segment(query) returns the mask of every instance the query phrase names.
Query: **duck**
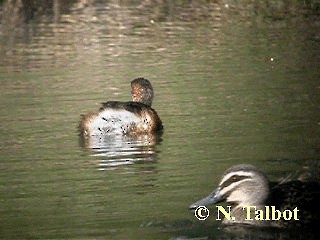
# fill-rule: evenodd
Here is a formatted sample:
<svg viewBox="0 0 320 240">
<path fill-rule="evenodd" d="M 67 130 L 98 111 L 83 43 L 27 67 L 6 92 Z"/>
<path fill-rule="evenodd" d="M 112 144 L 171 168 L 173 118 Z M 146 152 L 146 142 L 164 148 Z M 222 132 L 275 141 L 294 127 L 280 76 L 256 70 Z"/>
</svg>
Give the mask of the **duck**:
<svg viewBox="0 0 320 240">
<path fill-rule="evenodd" d="M 280 181 L 276 182 L 269 181 L 265 173 L 253 165 L 247 164 L 240 164 L 231 167 L 224 172 L 221 178 L 217 188 L 206 197 L 190 205 L 189 209 L 195 209 L 200 206 L 208 206 L 224 202 L 231 207 L 230 215 L 234 218 L 227 217 L 222 220 L 222 224 L 226 226 L 237 226 L 244 225 L 256 227 L 296 228 L 309 228 L 313 229 L 318 223 L 320 212 L 318 204 L 320 203 L 320 186 L 319 182 L 313 181 L 303 181 L 298 178 L 287 177 Z M 294 209 L 299 210 L 297 220 L 292 217 L 290 220 L 282 218 L 278 220 L 260 220 L 255 218 L 257 212 L 250 210 L 248 218 L 247 206 L 254 206 L 256 210 L 266 211 L 266 207 L 272 206 L 281 212 L 288 210 L 293 211 Z"/>
<path fill-rule="evenodd" d="M 151 107 L 154 96 L 153 87 L 148 79 L 140 77 L 131 81 L 131 91 L 132 101 L 125 102 L 113 101 L 104 102 L 98 112 L 92 112 L 81 116 L 80 125 L 79 123 L 80 134 L 85 137 L 111 135 L 128 135 L 133 136 L 143 134 L 153 134 L 162 130 L 163 128 L 162 122 L 156 111 Z"/>
</svg>

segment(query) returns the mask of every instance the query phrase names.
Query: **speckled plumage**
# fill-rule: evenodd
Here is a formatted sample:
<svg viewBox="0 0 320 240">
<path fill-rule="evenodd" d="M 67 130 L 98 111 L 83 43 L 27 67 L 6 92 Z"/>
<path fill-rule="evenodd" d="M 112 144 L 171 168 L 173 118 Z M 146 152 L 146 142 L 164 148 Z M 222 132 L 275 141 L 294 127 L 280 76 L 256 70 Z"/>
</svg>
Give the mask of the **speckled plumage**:
<svg viewBox="0 0 320 240">
<path fill-rule="evenodd" d="M 85 136 L 99 136 L 109 134 L 136 135 L 141 134 L 154 133 L 162 129 L 162 123 L 156 111 L 151 106 L 153 98 L 153 90 L 149 80 L 142 78 L 138 78 L 131 82 L 133 101 L 126 102 L 112 101 L 102 103 L 102 106 L 99 111 L 82 116 L 79 128 L 82 135 Z"/>
</svg>

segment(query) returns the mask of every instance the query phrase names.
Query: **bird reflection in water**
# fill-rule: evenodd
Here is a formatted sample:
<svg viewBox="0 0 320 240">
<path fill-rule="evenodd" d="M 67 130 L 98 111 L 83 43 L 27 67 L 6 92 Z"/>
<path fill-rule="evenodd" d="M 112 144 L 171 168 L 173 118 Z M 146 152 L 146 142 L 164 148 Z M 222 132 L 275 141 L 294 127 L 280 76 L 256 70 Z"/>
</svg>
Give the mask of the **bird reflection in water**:
<svg viewBox="0 0 320 240">
<path fill-rule="evenodd" d="M 80 145 L 91 153 L 91 155 L 98 158 L 98 170 L 114 170 L 124 166 L 131 165 L 137 163 L 152 163 L 156 162 L 156 158 L 157 154 L 155 147 L 162 140 L 160 134 L 143 134 L 135 136 L 121 135 L 92 136 L 90 138 L 86 138 L 80 137 Z M 147 171 L 152 171 L 153 168 L 147 168 Z"/>
</svg>

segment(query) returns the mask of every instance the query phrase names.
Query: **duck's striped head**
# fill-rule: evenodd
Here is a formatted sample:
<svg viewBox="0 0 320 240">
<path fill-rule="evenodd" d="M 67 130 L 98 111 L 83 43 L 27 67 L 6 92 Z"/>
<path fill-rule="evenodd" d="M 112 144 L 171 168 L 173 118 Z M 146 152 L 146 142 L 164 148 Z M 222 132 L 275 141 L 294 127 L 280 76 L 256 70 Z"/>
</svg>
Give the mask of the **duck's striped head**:
<svg viewBox="0 0 320 240">
<path fill-rule="evenodd" d="M 256 206 L 265 204 L 269 193 L 269 184 L 267 179 L 264 173 L 260 171 L 255 167 L 251 165 L 245 164 L 239 164 L 241 165 L 236 165 L 226 170 L 222 177 L 218 186 L 209 196 L 192 204 L 189 208 L 194 208 L 205 205 L 209 205 L 224 201 L 228 203 L 234 204 L 238 206 Z"/>
</svg>

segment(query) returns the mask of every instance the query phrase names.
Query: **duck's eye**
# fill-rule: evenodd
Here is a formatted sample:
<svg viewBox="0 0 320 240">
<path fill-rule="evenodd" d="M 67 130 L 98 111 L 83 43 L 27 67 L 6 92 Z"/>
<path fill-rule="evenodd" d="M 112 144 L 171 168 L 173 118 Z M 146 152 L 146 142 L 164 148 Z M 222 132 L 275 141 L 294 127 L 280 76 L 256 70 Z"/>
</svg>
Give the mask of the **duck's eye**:
<svg viewBox="0 0 320 240">
<path fill-rule="evenodd" d="M 235 182 L 238 181 L 238 177 L 237 176 L 233 176 L 231 180 L 233 181 L 231 182 Z"/>
</svg>

